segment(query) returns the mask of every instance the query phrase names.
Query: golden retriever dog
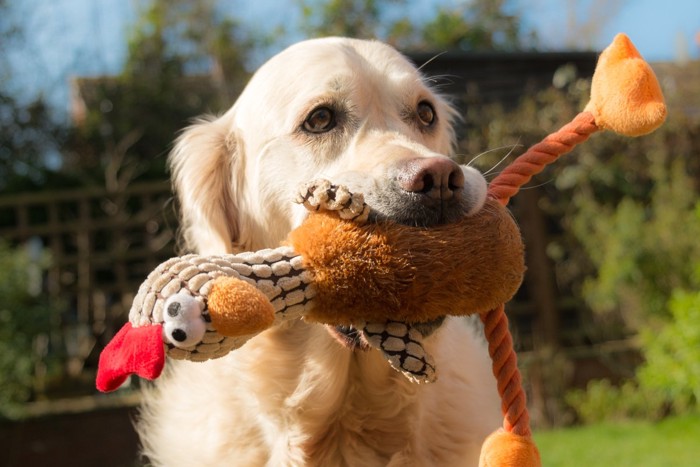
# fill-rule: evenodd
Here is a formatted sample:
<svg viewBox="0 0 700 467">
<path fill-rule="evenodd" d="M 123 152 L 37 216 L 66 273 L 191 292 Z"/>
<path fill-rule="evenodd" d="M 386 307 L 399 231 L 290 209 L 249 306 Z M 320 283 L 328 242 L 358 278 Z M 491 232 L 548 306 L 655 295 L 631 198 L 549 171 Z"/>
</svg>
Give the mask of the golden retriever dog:
<svg viewBox="0 0 700 467">
<path fill-rule="evenodd" d="M 201 120 L 183 133 L 170 157 L 174 187 L 181 203 L 184 236 L 190 248 L 204 255 L 276 247 L 304 217 L 304 210 L 292 202 L 300 184 L 322 177 L 361 193 L 372 208 L 370 219 L 391 219 L 404 224 L 428 226 L 451 221 L 482 206 L 487 192 L 483 176 L 472 168 L 459 166 L 448 157 L 454 148 L 453 109 L 405 57 L 381 42 L 339 38 L 325 38 L 301 42 L 276 55 L 259 69 L 231 109 L 220 117 Z M 377 350 L 367 350 L 354 330 L 297 321 L 266 331 L 224 358 L 202 363 L 169 361 L 163 378 L 147 392 L 138 426 L 145 454 L 155 466 L 477 466 L 482 441 L 501 424 L 500 401 L 479 319 L 447 317 L 425 341 L 426 350 L 433 355 L 439 371 L 437 383 L 415 384 L 393 369 Z"/>
</svg>

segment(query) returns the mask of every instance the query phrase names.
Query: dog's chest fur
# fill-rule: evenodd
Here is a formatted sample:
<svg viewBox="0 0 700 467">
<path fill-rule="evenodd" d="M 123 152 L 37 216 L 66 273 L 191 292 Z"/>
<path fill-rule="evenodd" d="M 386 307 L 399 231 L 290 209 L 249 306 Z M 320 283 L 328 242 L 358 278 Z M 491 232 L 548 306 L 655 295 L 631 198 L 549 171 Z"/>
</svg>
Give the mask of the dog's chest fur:
<svg viewBox="0 0 700 467">
<path fill-rule="evenodd" d="M 259 336 L 237 352 L 235 358 L 225 358 L 202 364 L 186 362 L 171 366 L 153 393 L 147 394 L 139 428 L 146 453 L 156 465 L 179 466 L 193 465 L 204 466 L 236 465 L 251 466 L 371 466 L 476 465 L 481 441 L 500 421 L 499 402 L 488 382 L 490 368 L 480 345 L 462 325 L 451 320 L 439 330 L 439 346 L 431 349 L 441 361 L 440 378 L 430 385 L 415 385 L 387 365 L 378 352 L 351 352 L 339 345 L 323 326 L 299 322 Z M 447 354 L 460 354 L 459 365 L 451 366 Z M 473 380 L 460 369 L 467 366 L 476 374 Z"/>
<path fill-rule="evenodd" d="M 265 389 L 260 388 L 259 399 L 263 413 L 272 424 L 283 427 L 284 435 L 270 440 L 272 457 L 279 456 L 278 462 L 307 465 L 311 458 L 314 465 L 358 465 L 360 459 L 366 461 L 361 465 L 386 465 L 393 455 L 409 445 L 416 428 L 418 407 L 416 393 L 421 388 L 410 383 L 401 375 L 390 368 L 376 352 L 347 351 L 331 338 L 322 326 L 309 326 L 301 323 L 282 330 L 257 346 L 256 352 L 267 353 L 266 345 L 274 346 L 276 355 L 283 356 L 285 363 L 277 359 L 276 391 L 270 391 L 268 375 L 260 375 L 260 381 L 267 381 Z M 266 372 L 262 364 L 252 370 Z"/>
<path fill-rule="evenodd" d="M 267 465 L 317 465 L 322 466 L 363 465 L 453 465 L 456 458 L 466 460 L 470 442 L 464 432 L 454 431 L 458 420 L 464 418 L 466 412 L 441 398 L 454 396 L 431 386 L 416 385 L 388 366 L 378 352 L 348 351 L 333 340 L 322 326 L 298 323 L 269 336 L 256 346 L 254 360 L 265 358 L 267 344 L 275 347 L 276 390 L 271 390 L 269 374 L 252 375 L 256 381 L 265 381 L 258 391 L 262 417 L 271 425 L 276 427 L 274 435 L 267 438 L 270 455 Z M 264 364 L 251 368 L 252 372 L 268 373 L 271 363 L 268 358 Z M 426 397 L 429 392 L 440 397 Z"/>
</svg>

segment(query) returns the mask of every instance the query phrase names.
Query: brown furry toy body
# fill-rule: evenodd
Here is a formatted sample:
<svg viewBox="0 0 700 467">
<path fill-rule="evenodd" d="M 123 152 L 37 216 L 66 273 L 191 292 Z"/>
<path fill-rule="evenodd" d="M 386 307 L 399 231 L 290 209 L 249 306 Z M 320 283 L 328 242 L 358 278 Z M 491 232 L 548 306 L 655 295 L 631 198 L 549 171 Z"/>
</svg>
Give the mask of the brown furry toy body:
<svg viewBox="0 0 700 467">
<path fill-rule="evenodd" d="M 380 322 L 387 319 L 410 323 L 423 323 L 442 318 L 447 314 L 478 313 L 487 311 L 510 299 L 520 286 L 524 271 L 523 246 L 519 231 L 509 212 L 492 199 L 476 214 L 464 217 L 457 222 L 429 228 L 411 227 L 390 222 L 368 223 L 346 222 L 330 210 L 312 215 L 290 235 L 288 242 L 304 259 L 305 267 L 313 273 L 316 292 L 315 306 L 305 315 L 305 319 L 333 325 L 353 325 L 364 322 Z M 334 239 L 321 242 L 313 239 Z"/>
</svg>

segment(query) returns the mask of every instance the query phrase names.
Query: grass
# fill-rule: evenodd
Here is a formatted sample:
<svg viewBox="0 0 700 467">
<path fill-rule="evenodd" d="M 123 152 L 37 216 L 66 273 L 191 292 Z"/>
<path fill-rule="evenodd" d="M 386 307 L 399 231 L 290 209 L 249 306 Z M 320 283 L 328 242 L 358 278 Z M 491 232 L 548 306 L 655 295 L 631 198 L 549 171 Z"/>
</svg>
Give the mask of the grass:
<svg viewBox="0 0 700 467">
<path fill-rule="evenodd" d="M 686 415 L 666 419 L 658 423 L 648 422 L 634 422 L 604 423 L 587 426 L 548 431 L 536 432 L 534 436 L 540 450 L 543 466 L 554 467 L 598 466 L 673 467 L 700 466 L 700 415 Z"/>
</svg>

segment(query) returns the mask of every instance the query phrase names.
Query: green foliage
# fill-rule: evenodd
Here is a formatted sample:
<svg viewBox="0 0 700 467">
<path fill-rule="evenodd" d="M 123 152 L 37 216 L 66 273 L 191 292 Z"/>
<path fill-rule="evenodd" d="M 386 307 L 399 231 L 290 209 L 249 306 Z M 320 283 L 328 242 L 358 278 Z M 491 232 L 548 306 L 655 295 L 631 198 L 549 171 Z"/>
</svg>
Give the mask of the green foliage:
<svg viewBox="0 0 700 467">
<path fill-rule="evenodd" d="M 166 179 L 165 157 L 178 132 L 196 116 L 206 113 L 219 113 L 229 108 L 249 77 L 245 67 L 249 53 L 255 42 L 237 22 L 220 14 L 213 0 L 195 2 L 155 0 L 148 0 L 133 30 L 129 41 L 127 61 L 121 76 L 81 80 L 77 83 L 87 107 L 85 116 L 73 132 L 66 160 L 69 169 L 82 172 L 88 180 L 107 183 L 108 188 L 119 188 L 136 179 Z"/>
<path fill-rule="evenodd" d="M 11 95 L 9 90 L 0 89 L 0 171 L 3 175 L 0 179 L 0 191 L 16 191 L 21 188 L 27 189 L 26 183 L 35 184 L 43 182 L 50 176 L 46 163 L 46 153 L 55 146 L 57 140 L 61 138 L 62 130 L 60 126 L 54 122 L 44 101 L 40 97 L 29 103 L 21 103 Z"/>
<path fill-rule="evenodd" d="M 557 186 L 570 201 L 567 205 L 560 205 L 564 226 L 582 247 L 592 271 L 585 280 L 579 282 L 581 293 L 590 307 L 600 316 L 616 317 L 624 323 L 629 332 L 636 332 L 652 320 L 669 316 L 667 303 L 675 289 L 693 289 L 694 265 L 700 263 L 700 218 L 696 214 L 700 173 L 700 121 L 689 119 L 681 107 L 670 105 L 667 122 L 654 133 L 640 138 L 626 138 L 609 134 L 596 135 L 577 150 L 574 158 L 567 159 L 568 164 L 561 167 L 562 175 L 556 179 Z"/>
<path fill-rule="evenodd" d="M 27 185 L 35 185 L 46 182 L 53 172 L 47 167 L 46 153 L 57 147 L 63 136 L 63 128 L 53 118 L 43 96 L 37 96 L 31 99 L 21 99 L 17 97 L 20 90 L 11 88 L 12 67 L 7 58 L 6 51 L 17 45 L 22 39 L 22 32 L 16 24 L 16 18 L 12 17 L 7 1 L 0 1 L 0 175 L 0 192 L 10 192 L 28 188 Z"/>
<path fill-rule="evenodd" d="M 590 269 L 574 281 L 587 304 L 595 313 L 593 321 L 600 329 L 613 322 L 625 327 L 618 335 L 640 335 L 641 353 L 645 361 L 637 371 L 634 379 L 617 388 L 606 382 L 592 382 L 586 392 L 577 391 L 566 397 L 581 419 L 588 422 L 625 416 L 654 419 L 670 410 L 680 413 L 691 407 L 696 407 L 700 390 L 699 344 L 700 326 L 697 291 L 700 281 L 697 267 L 700 263 L 700 205 L 698 201 L 700 139 L 700 121 L 687 118 L 676 95 L 670 103 L 669 119 L 658 131 L 641 138 L 631 139 L 610 135 L 599 135 L 577 150 L 576 158 L 563 167 L 556 184 L 572 202 L 561 208 L 563 223 L 578 244 Z M 648 400 L 648 411 L 640 410 L 638 402 Z"/>
<path fill-rule="evenodd" d="M 387 5 L 394 4 L 404 5 L 406 0 L 326 0 L 319 5 L 319 1 L 300 0 L 299 5 L 302 12 L 302 22 L 301 27 L 302 31 L 309 36 L 344 36 L 360 38 L 375 38 L 382 23 L 382 13 Z"/>
<path fill-rule="evenodd" d="M 437 49 L 458 49 L 471 51 L 514 50 L 521 48 L 521 25 L 518 15 L 507 13 L 509 2 L 504 0 L 478 0 L 467 4 L 463 4 L 452 8 L 440 7 L 434 18 L 423 27 L 422 38 L 423 45 Z"/>
<path fill-rule="evenodd" d="M 169 78 L 180 78 L 183 74 L 204 73 L 217 73 L 220 84 L 228 94 L 231 101 L 241 89 L 241 80 L 246 80 L 248 75 L 244 68 L 249 50 L 256 44 L 256 40 L 236 21 L 230 17 L 224 16 L 216 9 L 216 0 L 202 0 L 194 2 L 183 0 L 148 0 L 144 9 L 132 32 L 128 45 L 128 56 L 123 75 L 125 79 L 156 81 L 164 74 Z"/>
<path fill-rule="evenodd" d="M 680 414 L 697 409 L 700 401 L 700 292 L 676 290 L 668 302 L 669 318 L 654 320 L 641 331 L 642 351 L 645 361 L 637 370 L 635 381 L 627 381 L 620 386 L 614 386 L 608 380 L 591 381 L 585 390 L 575 390 L 567 394 L 566 401 L 576 412 L 580 420 L 586 423 L 624 419 L 637 419 L 656 420 L 670 412 Z"/>
<path fill-rule="evenodd" d="M 585 390 L 572 390 L 565 397 L 566 401 L 575 411 L 579 419 L 586 424 L 597 423 L 603 421 L 614 421 L 634 419 L 658 420 L 665 414 L 666 406 L 666 400 L 663 394 L 650 388 L 640 387 L 635 381 L 627 381 L 618 386 L 614 385 L 607 380 L 594 380 L 589 382 Z"/>
<path fill-rule="evenodd" d="M 681 413 L 689 408 L 697 407 L 700 402 L 700 291 L 687 292 L 679 290 L 674 293 L 669 303 L 670 319 L 657 329 L 649 328 L 642 334 L 646 363 L 639 369 L 638 378 L 644 387 L 662 391 L 677 412 Z"/>
<path fill-rule="evenodd" d="M 46 338 L 51 328 L 52 309 L 47 301 L 41 294 L 40 284 L 41 276 L 37 276 L 47 265 L 47 257 L 32 258 L 27 249 L 14 249 L 0 241 L 0 294 L 3 298 L 0 308 L 0 416 L 15 416 L 19 411 L 22 403 L 28 401 L 35 393 L 35 369 L 41 360 L 34 348 L 38 338 Z"/>
<path fill-rule="evenodd" d="M 426 18 L 415 20 L 405 14 L 397 15 L 399 11 L 403 12 L 412 5 L 404 0 L 299 0 L 302 16 L 301 30 L 308 36 L 327 36 L 331 35 L 364 38 L 375 38 L 386 41 L 403 50 L 466 50 L 471 51 L 519 49 L 525 40 L 519 16 L 511 12 L 512 0 L 475 0 L 452 7 L 439 6 Z"/>
<path fill-rule="evenodd" d="M 668 316 L 667 301 L 675 289 L 688 289 L 693 283 L 693 265 L 700 260 L 700 218 L 695 214 L 697 193 L 688 174 L 683 159 L 679 158 L 669 162 L 653 160 L 648 174 L 651 185 L 647 196 L 636 199 L 627 194 L 613 207 L 580 197 L 576 199 L 581 210 L 573 225 L 574 229 L 597 269 L 597 275 L 584 282 L 583 294 L 594 310 L 605 313 L 618 312 L 632 329 L 638 330 L 652 317 Z"/>
</svg>

